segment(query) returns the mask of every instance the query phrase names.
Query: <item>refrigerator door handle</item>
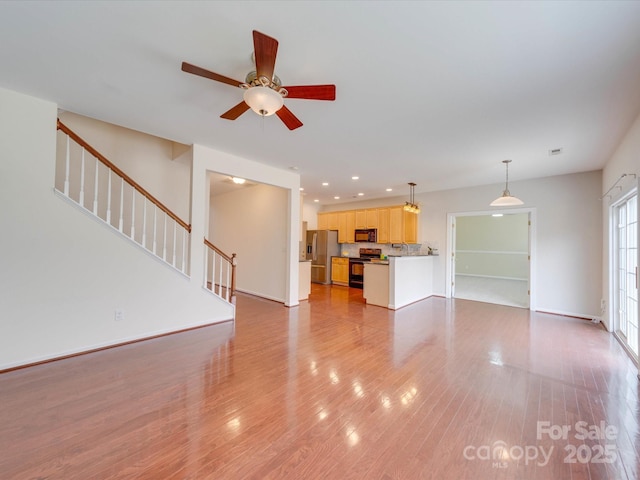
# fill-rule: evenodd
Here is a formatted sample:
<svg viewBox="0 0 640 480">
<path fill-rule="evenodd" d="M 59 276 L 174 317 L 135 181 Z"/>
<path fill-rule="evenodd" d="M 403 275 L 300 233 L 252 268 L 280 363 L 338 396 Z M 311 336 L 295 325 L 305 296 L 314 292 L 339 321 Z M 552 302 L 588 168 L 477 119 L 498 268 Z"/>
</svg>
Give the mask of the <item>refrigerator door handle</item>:
<svg viewBox="0 0 640 480">
<path fill-rule="evenodd" d="M 313 235 L 312 246 L 312 260 L 317 260 L 317 233 L 314 233 Z"/>
</svg>

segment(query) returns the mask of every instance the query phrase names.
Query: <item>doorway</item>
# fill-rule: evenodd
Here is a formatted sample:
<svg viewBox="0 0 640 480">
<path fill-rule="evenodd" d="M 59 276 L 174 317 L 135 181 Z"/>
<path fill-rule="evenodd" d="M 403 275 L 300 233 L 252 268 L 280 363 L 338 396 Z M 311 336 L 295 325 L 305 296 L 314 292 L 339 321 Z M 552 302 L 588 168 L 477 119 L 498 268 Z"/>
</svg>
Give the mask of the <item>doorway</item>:
<svg viewBox="0 0 640 480">
<path fill-rule="evenodd" d="M 533 211 L 528 209 L 465 213 L 449 215 L 450 232 L 448 244 L 449 258 L 447 275 L 448 297 L 464 299 L 524 308 L 532 308 L 532 245 Z"/>
<path fill-rule="evenodd" d="M 638 357 L 638 229 L 637 190 L 613 205 L 613 245 L 612 306 L 614 331 L 625 347 L 632 352 L 636 361 Z"/>
</svg>

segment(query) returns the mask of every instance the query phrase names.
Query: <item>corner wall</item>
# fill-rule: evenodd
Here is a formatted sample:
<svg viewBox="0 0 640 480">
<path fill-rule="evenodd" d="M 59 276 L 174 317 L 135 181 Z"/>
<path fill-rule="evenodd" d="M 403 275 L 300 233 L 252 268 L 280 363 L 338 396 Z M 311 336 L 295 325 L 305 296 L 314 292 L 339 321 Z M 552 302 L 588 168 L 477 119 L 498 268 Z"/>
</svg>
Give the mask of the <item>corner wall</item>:
<svg viewBox="0 0 640 480">
<path fill-rule="evenodd" d="M 161 262 L 54 192 L 57 108 L 55 104 L 0 88 L 0 145 L 2 157 L 0 164 L 0 251 L 3 257 L 0 272 L 0 370 L 151 336 L 231 319 L 235 316 L 233 307 L 212 296 L 201 287 L 201 277 L 188 278 Z M 115 308 L 124 311 L 124 320 L 115 322 Z"/>
</svg>

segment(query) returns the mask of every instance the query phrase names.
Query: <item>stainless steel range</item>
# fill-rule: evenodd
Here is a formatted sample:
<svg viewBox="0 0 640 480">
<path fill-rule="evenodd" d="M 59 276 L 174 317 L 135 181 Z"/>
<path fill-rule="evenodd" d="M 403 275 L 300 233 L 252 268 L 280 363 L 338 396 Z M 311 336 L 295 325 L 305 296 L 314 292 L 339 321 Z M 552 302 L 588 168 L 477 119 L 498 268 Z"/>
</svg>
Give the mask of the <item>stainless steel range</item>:
<svg viewBox="0 0 640 480">
<path fill-rule="evenodd" d="M 363 289 L 364 271 L 364 263 L 369 262 L 374 258 L 380 258 L 382 250 L 378 248 L 359 248 L 359 258 L 353 257 L 349 258 L 349 286 L 355 288 Z"/>
</svg>

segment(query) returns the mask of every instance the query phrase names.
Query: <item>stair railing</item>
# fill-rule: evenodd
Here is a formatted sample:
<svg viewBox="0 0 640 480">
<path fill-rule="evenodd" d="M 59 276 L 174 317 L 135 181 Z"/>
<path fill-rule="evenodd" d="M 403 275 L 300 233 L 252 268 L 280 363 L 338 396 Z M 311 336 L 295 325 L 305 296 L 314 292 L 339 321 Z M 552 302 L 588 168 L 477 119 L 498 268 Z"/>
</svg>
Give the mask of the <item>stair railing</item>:
<svg viewBox="0 0 640 480">
<path fill-rule="evenodd" d="M 234 253 L 230 256 L 226 254 L 216 247 L 205 238 L 204 242 L 206 249 L 205 255 L 204 278 L 204 287 L 228 302 L 231 302 L 235 292 L 236 264 L 236 254 Z"/>
<path fill-rule="evenodd" d="M 57 129 L 64 137 L 58 141 L 58 168 L 56 174 L 56 190 L 111 226 L 150 252 L 186 275 L 189 275 L 189 239 L 191 227 L 146 190 L 64 124 L 58 118 Z M 59 167 L 63 160 L 64 168 Z"/>
</svg>

